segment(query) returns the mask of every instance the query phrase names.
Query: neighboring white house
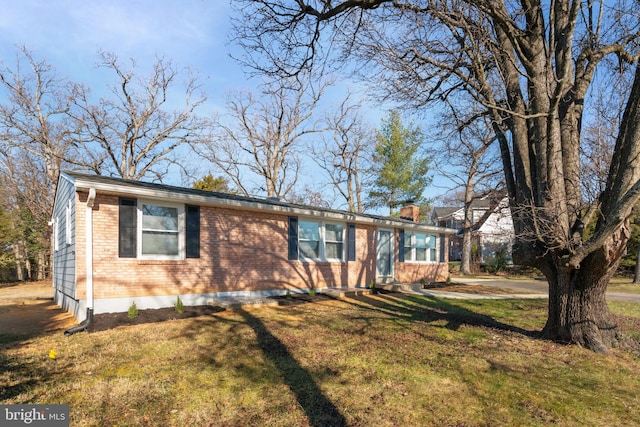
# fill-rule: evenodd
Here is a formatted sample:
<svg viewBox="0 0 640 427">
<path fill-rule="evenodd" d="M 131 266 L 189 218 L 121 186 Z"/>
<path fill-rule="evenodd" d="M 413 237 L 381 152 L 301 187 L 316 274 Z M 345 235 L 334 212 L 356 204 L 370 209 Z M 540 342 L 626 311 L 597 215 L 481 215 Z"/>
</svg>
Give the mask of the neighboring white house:
<svg viewBox="0 0 640 427">
<path fill-rule="evenodd" d="M 508 259 L 511 260 L 512 245 L 515 237 L 511 213 L 508 203 L 508 199 L 504 197 L 485 220 L 480 222 L 492 205 L 489 199 L 479 199 L 472 202 L 472 216 L 471 220 L 473 225 L 472 242 L 479 250 L 480 262 L 489 262 L 495 256 L 498 251 L 504 251 Z M 459 230 L 456 236 L 451 236 L 449 246 L 449 260 L 460 260 L 462 249 L 462 234 L 464 218 L 464 207 L 434 207 L 431 216 L 433 225 Z"/>
</svg>

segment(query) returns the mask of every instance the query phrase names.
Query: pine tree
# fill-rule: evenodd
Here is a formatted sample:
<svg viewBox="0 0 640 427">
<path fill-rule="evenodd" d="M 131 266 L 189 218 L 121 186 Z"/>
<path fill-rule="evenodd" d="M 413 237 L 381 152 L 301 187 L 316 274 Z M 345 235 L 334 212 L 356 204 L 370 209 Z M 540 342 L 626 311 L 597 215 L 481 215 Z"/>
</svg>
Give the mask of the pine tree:
<svg viewBox="0 0 640 427">
<path fill-rule="evenodd" d="M 381 129 L 376 134 L 377 143 L 373 157 L 375 178 L 369 196 L 370 205 L 374 207 L 389 206 L 391 215 L 395 206 L 410 201 L 417 203 L 421 202 L 423 192 L 431 180 L 427 175 L 429 168 L 429 158 L 420 152 L 424 137 L 420 128 L 411 124 L 405 128 L 398 112 L 392 110 L 383 121 Z"/>
<path fill-rule="evenodd" d="M 210 173 L 200 180 L 193 183 L 193 188 L 199 190 L 218 192 L 229 193 L 235 194 L 236 193 L 229 188 L 227 180 L 224 178 L 219 176 L 214 178 Z"/>
<path fill-rule="evenodd" d="M 0 205 L 0 281 L 4 281 L 15 276 L 9 272 L 15 268 L 15 257 L 13 251 L 13 240 L 15 236 L 14 225 L 10 215 Z"/>
</svg>

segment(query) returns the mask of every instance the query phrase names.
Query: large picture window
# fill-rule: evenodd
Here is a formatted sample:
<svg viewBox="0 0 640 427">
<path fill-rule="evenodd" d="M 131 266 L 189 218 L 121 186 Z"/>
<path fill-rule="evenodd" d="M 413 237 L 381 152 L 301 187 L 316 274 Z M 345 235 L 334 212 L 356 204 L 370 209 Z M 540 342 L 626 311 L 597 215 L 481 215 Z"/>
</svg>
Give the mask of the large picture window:
<svg viewBox="0 0 640 427">
<path fill-rule="evenodd" d="M 184 229 L 183 225 L 184 221 L 184 207 L 181 205 L 175 205 L 144 202 L 140 204 L 138 212 L 139 234 L 139 257 L 151 259 L 180 259 L 184 257 Z"/>
<path fill-rule="evenodd" d="M 308 221 L 300 220 L 299 223 L 298 239 L 299 243 L 299 258 L 305 260 L 328 261 L 337 260 L 342 261 L 344 258 L 344 246 L 345 228 L 343 224 L 327 223 L 315 221 Z"/>
<path fill-rule="evenodd" d="M 404 241 L 404 256 L 406 261 L 425 262 L 429 261 L 434 262 L 436 261 L 436 246 L 437 240 L 435 235 L 428 235 L 425 233 L 405 232 Z"/>
</svg>

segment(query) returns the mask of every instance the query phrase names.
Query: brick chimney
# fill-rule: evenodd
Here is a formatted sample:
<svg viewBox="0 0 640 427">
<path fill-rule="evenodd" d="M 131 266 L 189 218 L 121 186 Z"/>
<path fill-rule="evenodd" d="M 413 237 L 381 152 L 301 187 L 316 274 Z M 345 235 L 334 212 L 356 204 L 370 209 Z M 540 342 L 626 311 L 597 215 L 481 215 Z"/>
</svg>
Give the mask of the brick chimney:
<svg viewBox="0 0 640 427">
<path fill-rule="evenodd" d="M 419 206 L 413 204 L 409 204 L 404 206 L 400 208 L 400 218 L 410 220 L 417 223 L 420 222 L 420 210 Z"/>
</svg>

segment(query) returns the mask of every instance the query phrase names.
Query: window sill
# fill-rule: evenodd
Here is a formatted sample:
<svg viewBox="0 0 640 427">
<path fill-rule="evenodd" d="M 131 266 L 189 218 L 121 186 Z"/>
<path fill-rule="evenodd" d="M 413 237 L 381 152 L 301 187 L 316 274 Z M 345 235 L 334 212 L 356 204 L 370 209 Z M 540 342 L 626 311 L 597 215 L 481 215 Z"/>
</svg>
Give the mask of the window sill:
<svg viewBox="0 0 640 427">
<path fill-rule="evenodd" d="M 298 260 L 301 262 L 307 263 L 324 264 L 344 264 L 347 262 L 346 261 L 338 259 L 306 259 L 302 258 Z"/>
<path fill-rule="evenodd" d="M 438 264 L 438 261 L 420 261 L 408 260 L 403 261 L 407 264 L 430 265 L 433 264 Z"/>
<path fill-rule="evenodd" d="M 180 265 L 185 263 L 184 259 L 177 260 L 167 259 L 138 259 L 138 265 Z"/>
</svg>

